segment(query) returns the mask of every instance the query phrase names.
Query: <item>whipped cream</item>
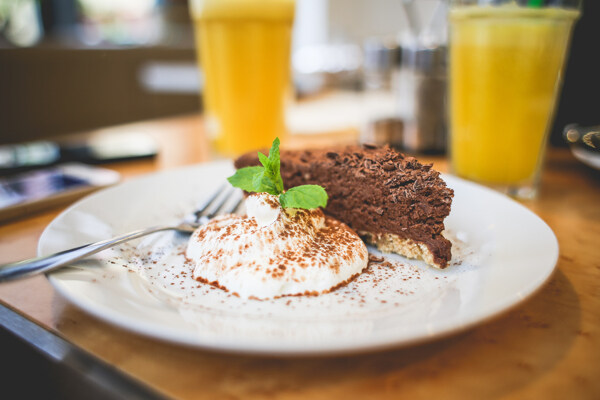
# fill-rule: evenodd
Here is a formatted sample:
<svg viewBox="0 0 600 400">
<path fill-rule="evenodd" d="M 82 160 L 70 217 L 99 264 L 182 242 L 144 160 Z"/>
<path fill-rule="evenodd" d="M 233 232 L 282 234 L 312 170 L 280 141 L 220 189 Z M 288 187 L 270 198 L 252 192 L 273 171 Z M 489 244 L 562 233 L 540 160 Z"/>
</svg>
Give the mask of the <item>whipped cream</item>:
<svg viewBox="0 0 600 400">
<path fill-rule="evenodd" d="M 247 216 L 229 215 L 217 217 L 194 232 L 189 240 L 186 256 L 196 264 L 193 273 L 194 279 L 215 285 L 245 298 L 265 299 L 288 295 L 325 293 L 346 282 L 366 268 L 368 261 L 368 251 L 361 239 L 346 225 L 332 218 L 324 216 L 322 210 L 282 209 L 277 197 L 264 193 L 250 195 L 246 201 Z"/>
</svg>

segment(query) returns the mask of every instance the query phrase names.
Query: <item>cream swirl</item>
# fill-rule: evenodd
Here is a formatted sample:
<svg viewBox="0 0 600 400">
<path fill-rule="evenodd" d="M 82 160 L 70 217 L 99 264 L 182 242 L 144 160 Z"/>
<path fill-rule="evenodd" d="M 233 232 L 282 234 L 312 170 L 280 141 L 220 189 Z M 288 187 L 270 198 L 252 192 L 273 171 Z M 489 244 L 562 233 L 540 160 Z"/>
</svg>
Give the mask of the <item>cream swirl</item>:
<svg viewBox="0 0 600 400">
<path fill-rule="evenodd" d="M 322 210 L 282 209 L 276 196 L 262 193 L 250 195 L 246 201 L 247 216 L 230 215 L 218 217 L 195 231 L 189 241 L 186 256 L 195 263 L 193 275 L 195 279 L 215 285 L 245 298 L 265 299 L 288 295 L 324 293 L 342 284 L 361 272 L 367 266 L 368 253 L 365 245 L 355 233 L 343 223 L 324 215 Z"/>
</svg>

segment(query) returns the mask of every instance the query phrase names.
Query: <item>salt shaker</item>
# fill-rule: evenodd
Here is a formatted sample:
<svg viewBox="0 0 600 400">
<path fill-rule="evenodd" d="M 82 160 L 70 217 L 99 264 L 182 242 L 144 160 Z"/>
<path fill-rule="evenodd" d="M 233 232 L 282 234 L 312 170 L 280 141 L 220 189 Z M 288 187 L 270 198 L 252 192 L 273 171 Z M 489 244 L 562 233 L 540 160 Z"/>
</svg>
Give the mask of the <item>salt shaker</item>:
<svg viewBox="0 0 600 400">
<path fill-rule="evenodd" d="M 389 144 L 395 147 L 402 147 L 403 121 L 397 117 L 396 102 L 396 94 L 394 90 L 394 73 L 399 63 L 400 49 L 396 40 L 371 38 L 364 43 L 363 50 L 364 61 L 363 66 L 363 111 L 366 115 L 365 123 L 362 129 L 360 142 L 381 145 Z"/>
<path fill-rule="evenodd" d="M 446 64 L 447 40 L 446 8 L 444 1 L 439 1 L 428 24 L 419 32 L 413 32 L 414 36 L 412 40 L 402 46 L 402 62 L 401 67 L 402 75 L 398 82 L 399 96 L 404 107 L 400 112 L 405 122 L 402 145 L 406 151 L 418 153 L 441 153 L 445 151 L 447 138 L 446 105 L 447 70 Z M 407 12 L 408 19 L 416 17 L 414 13 Z"/>
</svg>

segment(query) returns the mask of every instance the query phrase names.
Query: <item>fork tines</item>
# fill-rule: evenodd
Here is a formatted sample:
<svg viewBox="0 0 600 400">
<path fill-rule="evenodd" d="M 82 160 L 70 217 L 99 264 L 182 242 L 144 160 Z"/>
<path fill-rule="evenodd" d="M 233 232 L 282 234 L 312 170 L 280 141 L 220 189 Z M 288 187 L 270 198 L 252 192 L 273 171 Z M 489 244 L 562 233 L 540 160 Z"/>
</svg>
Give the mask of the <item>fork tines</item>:
<svg viewBox="0 0 600 400">
<path fill-rule="evenodd" d="M 224 184 L 206 200 L 194 214 L 197 220 L 203 217 L 205 218 L 212 219 L 217 215 L 235 213 L 238 211 L 243 200 L 243 195 L 241 190 L 234 188 L 227 184 Z"/>
</svg>

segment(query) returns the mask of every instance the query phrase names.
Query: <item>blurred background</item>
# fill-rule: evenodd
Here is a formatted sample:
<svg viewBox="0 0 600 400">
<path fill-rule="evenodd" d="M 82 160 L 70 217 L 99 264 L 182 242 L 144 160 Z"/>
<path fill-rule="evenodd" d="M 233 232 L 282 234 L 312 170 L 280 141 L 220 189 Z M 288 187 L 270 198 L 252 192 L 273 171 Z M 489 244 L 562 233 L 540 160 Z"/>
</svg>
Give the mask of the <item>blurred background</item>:
<svg viewBox="0 0 600 400">
<path fill-rule="evenodd" d="M 198 94 L 202 87 L 202 73 L 197 68 L 193 30 L 186 0 L 0 0 L 0 144 L 32 141 L 134 121 L 201 112 L 202 105 Z M 439 20 L 441 0 L 417 0 L 408 13 L 401 0 L 297 0 L 292 59 L 296 103 L 288 117 L 293 132 L 308 133 L 317 130 L 363 129 L 374 113 L 401 116 L 415 110 L 398 100 L 408 53 L 417 40 L 425 44 L 432 40 L 438 45 L 444 45 L 443 21 Z M 584 0 L 583 15 L 575 29 L 561 97 L 552 131 L 551 144 L 562 145 L 561 132 L 566 124 L 576 122 L 582 125 L 600 124 L 600 77 L 590 58 L 598 50 L 600 1 Z M 317 103 L 300 101 L 313 98 Z"/>
</svg>

